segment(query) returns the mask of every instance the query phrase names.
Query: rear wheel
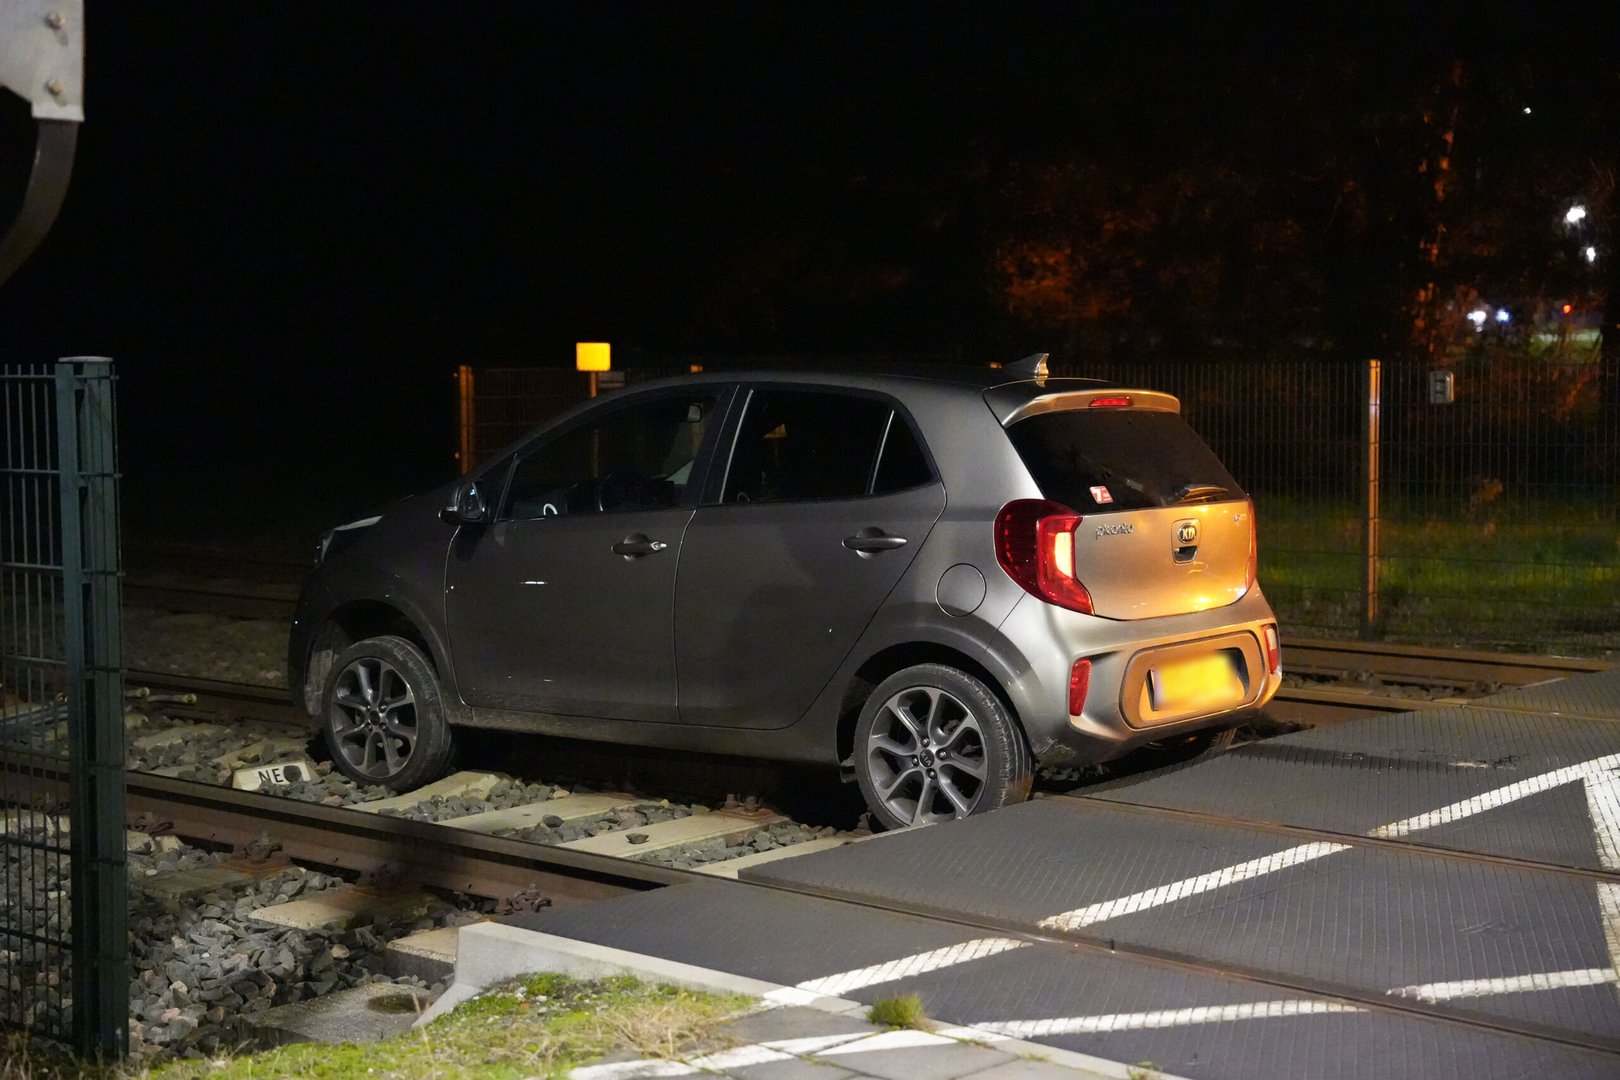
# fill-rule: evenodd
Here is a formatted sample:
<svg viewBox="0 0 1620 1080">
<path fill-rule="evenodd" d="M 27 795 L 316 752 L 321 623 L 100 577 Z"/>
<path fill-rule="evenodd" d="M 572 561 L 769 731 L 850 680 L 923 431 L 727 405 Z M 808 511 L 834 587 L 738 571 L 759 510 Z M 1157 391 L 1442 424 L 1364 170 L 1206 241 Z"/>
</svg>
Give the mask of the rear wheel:
<svg viewBox="0 0 1620 1080">
<path fill-rule="evenodd" d="M 864 798 L 877 822 L 887 828 L 948 821 L 1028 799 L 1032 782 L 1034 763 L 1022 731 L 1002 702 L 980 679 L 954 668 L 937 664 L 923 664 L 904 669 L 883 682 L 868 699 L 855 729 L 854 768 Z"/>
<path fill-rule="evenodd" d="M 410 641 L 393 635 L 367 639 L 350 646 L 335 659 L 322 699 L 322 728 L 335 766 L 345 775 L 361 784 L 382 784 L 396 790 L 410 790 L 441 776 L 449 765 L 454 745 L 446 717 L 436 674 L 424 654 Z"/>
</svg>

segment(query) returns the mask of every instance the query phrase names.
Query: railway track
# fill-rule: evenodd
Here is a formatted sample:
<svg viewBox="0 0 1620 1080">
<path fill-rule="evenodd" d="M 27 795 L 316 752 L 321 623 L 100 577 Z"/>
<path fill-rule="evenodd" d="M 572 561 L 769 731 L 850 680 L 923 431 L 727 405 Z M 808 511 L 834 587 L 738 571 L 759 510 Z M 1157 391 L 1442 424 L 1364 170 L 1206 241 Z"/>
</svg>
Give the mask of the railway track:
<svg viewBox="0 0 1620 1080">
<path fill-rule="evenodd" d="M 558 906 L 577 905 L 668 885 L 711 880 L 712 876 L 597 851 L 498 835 L 457 823 L 414 820 L 145 773 L 129 774 L 129 813 L 169 824 L 177 836 L 209 846 L 243 848 L 268 832 L 289 859 L 300 865 L 353 874 L 383 873 L 446 892 L 497 899 L 539 893 Z M 1265 988 L 1348 1001 L 1365 1010 L 1448 1021 L 1487 1031 L 1512 1033 L 1608 1053 L 1620 1053 L 1620 1040 L 1586 1037 L 1534 1022 L 1510 1021 L 1324 981 L 1293 977 L 1135 944 L 1065 933 L 1061 936 L 1080 953 L 1124 953 L 1148 964 L 1225 976 Z M 249 719 L 308 734 L 307 720 L 279 688 L 131 671 L 126 683 L 146 688 L 172 718 L 214 725 Z M 1156 816 L 1273 832 L 1284 842 L 1408 847 L 1464 862 L 1503 864 L 1543 873 L 1594 879 L 1606 886 L 1620 886 L 1620 873 L 1521 859 L 1509 859 L 1434 846 L 1289 825 L 1246 816 L 1214 815 L 1170 807 L 1128 803 L 1107 794 L 1078 791 L 1058 796 Z M 1359 714 L 1451 704 L 1447 699 L 1425 702 L 1351 690 L 1287 690 L 1278 700 L 1288 707 L 1328 709 Z M 34 805 L 60 805 L 67 795 L 62 762 L 0 753 L 0 767 Z M 1028 927 L 913 905 L 876 905 L 890 910 L 949 922 L 984 933 L 1028 937 Z M 1564 662 L 1510 657 L 1505 676 L 1530 683 L 1571 670 Z M 846 903 L 862 903 L 831 890 L 747 883 L 737 887 L 785 889 Z M 1316 657 L 1330 656 L 1324 643 Z"/>
<path fill-rule="evenodd" d="M 424 881 L 457 891 L 488 896 L 507 896 L 518 886 L 544 881 L 546 889 L 566 896 L 567 860 L 560 870 L 550 864 L 559 849 L 550 844 L 492 836 L 462 828 L 376 815 L 132 772 L 131 804 L 174 824 L 179 835 L 213 844 L 236 845 L 266 830 L 272 831 L 296 861 L 360 872 L 391 863 L 405 865 Z M 150 694 L 173 720 L 214 725 L 250 720 L 279 725 L 292 735 L 310 736 L 308 719 L 279 688 L 131 670 L 125 682 Z M 1359 717 L 1457 705 L 1462 698 L 1415 699 L 1377 692 L 1382 688 L 1286 687 L 1267 710 L 1269 719 L 1314 726 Z M 1564 673 L 1601 668 L 1587 662 L 1517 656 L 1494 668 L 1492 654 L 1445 655 L 1451 671 L 1489 671 L 1507 680 L 1537 681 Z M 1293 646 L 1293 655 L 1304 652 L 1320 666 L 1367 654 L 1417 663 L 1431 660 L 1384 647 L 1347 646 L 1340 642 Z M 626 880 L 662 885 L 683 872 L 631 862 Z M 587 860 L 597 878 L 603 875 L 601 867 Z"/>
</svg>

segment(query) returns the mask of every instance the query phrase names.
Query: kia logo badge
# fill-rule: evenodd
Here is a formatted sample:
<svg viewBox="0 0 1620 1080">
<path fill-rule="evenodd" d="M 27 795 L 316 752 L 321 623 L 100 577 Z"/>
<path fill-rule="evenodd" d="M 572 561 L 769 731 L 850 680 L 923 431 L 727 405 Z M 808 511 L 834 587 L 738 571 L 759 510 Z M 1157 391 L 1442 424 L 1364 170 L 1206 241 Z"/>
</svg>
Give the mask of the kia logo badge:
<svg viewBox="0 0 1620 1080">
<path fill-rule="evenodd" d="M 1190 520 L 1178 524 L 1177 533 L 1178 542 L 1183 545 L 1190 545 L 1196 542 L 1198 538 L 1198 526 L 1196 522 Z"/>
</svg>

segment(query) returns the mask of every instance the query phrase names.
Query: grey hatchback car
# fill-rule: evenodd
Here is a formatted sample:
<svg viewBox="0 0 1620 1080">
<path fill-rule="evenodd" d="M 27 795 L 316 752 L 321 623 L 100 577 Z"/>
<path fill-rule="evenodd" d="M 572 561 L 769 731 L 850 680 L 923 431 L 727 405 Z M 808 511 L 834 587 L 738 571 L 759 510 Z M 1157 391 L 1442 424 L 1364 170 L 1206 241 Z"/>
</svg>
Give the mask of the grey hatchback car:
<svg viewBox="0 0 1620 1080">
<path fill-rule="evenodd" d="M 603 395 L 554 419 L 463 479 L 326 534 L 296 613 L 289 653 L 292 694 L 322 728 L 336 767 L 353 779 L 408 790 L 438 777 L 451 764 L 454 727 L 492 728 L 764 758 L 845 764 L 882 827 L 950 820 L 1026 799 L 1037 766 L 1101 762 L 1148 743 L 1213 741 L 1271 698 L 1281 683 L 1277 623 L 1257 583 L 1254 506 L 1167 394 L 1089 380 L 1050 378 L 1034 357 L 1005 371 L 944 369 L 902 373 L 752 371 L 684 376 Z"/>
</svg>

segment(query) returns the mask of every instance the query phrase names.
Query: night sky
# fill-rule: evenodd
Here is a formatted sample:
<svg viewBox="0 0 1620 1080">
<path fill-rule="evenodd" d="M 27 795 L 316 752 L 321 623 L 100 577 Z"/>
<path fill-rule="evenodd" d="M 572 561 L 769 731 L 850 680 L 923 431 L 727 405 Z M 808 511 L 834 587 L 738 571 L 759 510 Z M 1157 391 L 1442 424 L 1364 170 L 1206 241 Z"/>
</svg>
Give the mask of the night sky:
<svg viewBox="0 0 1620 1080">
<path fill-rule="evenodd" d="M 161 516 L 179 532 L 222 507 L 355 509 L 451 473 L 453 370 L 458 363 L 570 365 L 575 340 L 610 339 L 619 358 L 746 354 L 898 352 L 979 360 L 1011 358 L 1044 346 L 998 318 L 983 279 L 989 241 L 1000 220 L 998 177 L 1010 161 L 1068 156 L 1166 166 L 1212 145 L 1265 156 L 1302 128 L 1333 132 L 1338 118 L 1294 114 L 1318 74 L 1359 64 L 1361 85 L 1399 95 L 1460 52 L 1482 64 L 1503 94 L 1577 95 L 1589 67 L 1593 94 L 1613 98 L 1614 5 L 1330 5 L 1233 15 L 1226 5 L 1039 3 L 122 3 L 88 0 L 87 113 L 72 190 L 53 236 L 0 293 L 0 339 L 9 362 L 103 353 L 120 361 L 123 453 L 132 521 Z M 0 117 L 0 216 L 15 206 L 33 138 L 25 107 L 9 99 Z M 1385 103 L 1346 101 L 1343 122 Z"/>
</svg>

